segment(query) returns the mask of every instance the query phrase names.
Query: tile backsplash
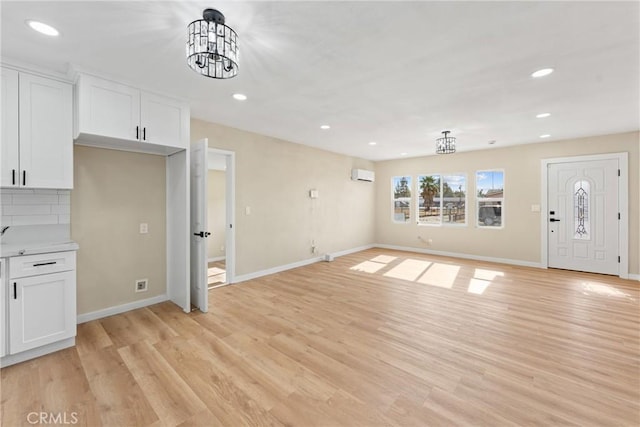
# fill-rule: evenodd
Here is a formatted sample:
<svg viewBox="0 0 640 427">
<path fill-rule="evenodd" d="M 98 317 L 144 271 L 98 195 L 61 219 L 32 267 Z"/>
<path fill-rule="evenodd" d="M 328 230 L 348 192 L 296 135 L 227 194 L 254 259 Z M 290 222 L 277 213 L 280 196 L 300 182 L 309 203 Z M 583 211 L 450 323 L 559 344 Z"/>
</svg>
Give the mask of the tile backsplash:
<svg viewBox="0 0 640 427">
<path fill-rule="evenodd" d="M 70 190 L 64 190 L 0 189 L 1 204 L 1 226 L 42 225 L 65 224 L 70 224 Z"/>
</svg>

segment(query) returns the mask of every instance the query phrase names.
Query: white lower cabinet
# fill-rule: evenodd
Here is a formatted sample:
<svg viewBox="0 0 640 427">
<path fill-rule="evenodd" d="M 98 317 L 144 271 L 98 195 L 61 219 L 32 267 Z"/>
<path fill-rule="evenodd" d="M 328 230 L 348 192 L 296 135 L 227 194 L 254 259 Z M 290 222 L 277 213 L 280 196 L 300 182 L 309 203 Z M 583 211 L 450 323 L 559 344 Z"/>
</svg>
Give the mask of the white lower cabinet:
<svg viewBox="0 0 640 427">
<path fill-rule="evenodd" d="M 0 335 L 0 358 L 5 356 L 7 353 L 7 316 L 6 297 L 7 289 L 6 282 L 7 260 L 1 257 L 0 262 Z"/>
<path fill-rule="evenodd" d="M 13 354 L 56 342 L 76 335 L 76 321 L 75 272 L 67 272 L 49 274 L 10 280 L 9 315 L 10 332 L 9 337 L 9 351 Z"/>
<path fill-rule="evenodd" d="M 5 267 L 4 292 L 6 313 L 2 323 L 3 332 L 7 334 L 5 353 L 1 363 L 3 367 L 73 345 L 76 332 L 76 288 L 75 251 L 61 252 L 12 257 L 8 258 L 8 275 Z"/>
</svg>

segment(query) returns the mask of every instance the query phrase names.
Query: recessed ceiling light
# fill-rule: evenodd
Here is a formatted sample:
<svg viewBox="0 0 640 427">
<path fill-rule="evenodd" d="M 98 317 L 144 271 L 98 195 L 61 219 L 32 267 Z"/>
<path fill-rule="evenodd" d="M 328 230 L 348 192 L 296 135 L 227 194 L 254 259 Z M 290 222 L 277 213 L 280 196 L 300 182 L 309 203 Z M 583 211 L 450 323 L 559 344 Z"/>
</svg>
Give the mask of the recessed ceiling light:
<svg viewBox="0 0 640 427">
<path fill-rule="evenodd" d="M 545 68 L 536 71 L 531 74 L 531 78 L 532 77 L 536 78 L 546 76 L 550 74 L 554 71 L 552 68 Z"/>
<path fill-rule="evenodd" d="M 38 32 L 45 35 L 52 36 L 59 36 L 59 31 L 55 28 L 47 24 L 37 21 L 31 20 L 27 20 L 26 23 L 29 27 Z"/>
<path fill-rule="evenodd" d="M 377 142 L 372 142 L 374 141 L 370 142 L 369 141 L 368 145 L 373 146 L 377 145 Z"/>
<path fill-rule="evenodd" d="M 322 125 L 319 127 L 323 130 L 327 130 L 330 129 L 330 126 L 328 125 Z"/>
<path fill-rule="evenodd" d="M 409 153 L 405 152 L 400 153 L 401 156 L 405 156 Z"/>
<path fill-rule="evenodd" d="M 240 101 L 243 101 L 247 99 L 247 96 L 243 94 L 237 93 L 235 94 L 233 94 L 233 98 Z"/>
<path fill-rule="evenodd" d="M 544 134 L 539 136 L 541 137 L 539 138 L 548 138 L 552 135 L 548 134 Z"/>
<path fill-rule="evenodd" d="M 536 118 L 545 118 L 550 116 L 552 114 L 548 113 L 541 113 L 536 115 Z"/>
</svg>

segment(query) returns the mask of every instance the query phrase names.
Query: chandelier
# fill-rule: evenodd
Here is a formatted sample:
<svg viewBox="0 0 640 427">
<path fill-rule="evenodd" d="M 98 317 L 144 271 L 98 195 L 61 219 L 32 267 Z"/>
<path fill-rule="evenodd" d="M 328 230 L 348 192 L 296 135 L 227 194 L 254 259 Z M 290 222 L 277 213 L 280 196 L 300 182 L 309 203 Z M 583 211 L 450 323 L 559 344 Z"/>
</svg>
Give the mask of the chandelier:
<svg viewBox="0 0 640 427">
<path fill-rule="evenodd" d="M 436 154 L 450 154 L 456 152 L 456 138 L 448 136 L 451 131 L 443 131 L 444 137 L 438 138 L 436 141 Z"/>
<path fill-rule="evenodd" d="M 238 71 L 238 45 L 237 35 L 234 30 L 225 25 L 225 16 L 216 9 L 204 9 L 202 19 L 194 21 L 187 26 L 187 40 L 186 47 L 187 63 L 191 69 L 204 76 L 219 79 L 223 79 L 235 77 Z"/>
</svg>

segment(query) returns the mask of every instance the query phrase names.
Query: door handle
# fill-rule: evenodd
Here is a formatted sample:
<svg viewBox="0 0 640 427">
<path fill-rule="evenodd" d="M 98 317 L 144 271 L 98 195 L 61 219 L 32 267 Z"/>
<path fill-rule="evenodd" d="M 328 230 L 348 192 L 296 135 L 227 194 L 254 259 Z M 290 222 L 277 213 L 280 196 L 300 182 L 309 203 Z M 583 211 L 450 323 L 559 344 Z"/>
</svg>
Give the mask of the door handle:
<svg viewBox="0 0 640 427">
<path fill-rule="evenodd" d="M 14 168 L 12 171 L 12 185 L 16 185 L 16 171 Z"/>
<path fill-rule="evenodd" d="M 136 126 L 136 140 L 139 140 L 139 126 Z"/>
<path fill-rule="evenodd" d="M 210 232 L 206 232 L 202 231 L 198 233 L 194 233 L 195 236 L 198 236 L 204 238 L 205 238 L 212 234 Z"/>
<path fill-rule="evenodd" d="M 550 220 L 548 221 L 553 222 L 560 222 L 560 219 L 550 218 Z"/>
<path fill-rule="evenodd" d="M 144 127 L 143 130 L 143 141 L 146 141 L 146 127 Z"/>
<path fill-rule="evenodd" d="M 27 171 L 23 170 L 23 186 L 26 186 L 26 172 Z"/>
<path fill-rule="evenodd" d="M 14 300 L 17 299 L 17 282 L 14 282 L 13 286 L 14 294 Z"/>
</svg>

